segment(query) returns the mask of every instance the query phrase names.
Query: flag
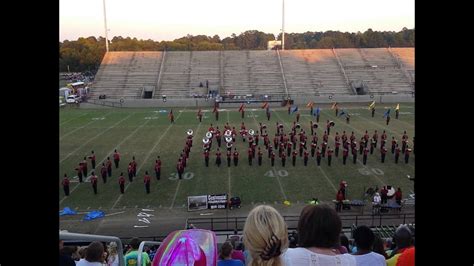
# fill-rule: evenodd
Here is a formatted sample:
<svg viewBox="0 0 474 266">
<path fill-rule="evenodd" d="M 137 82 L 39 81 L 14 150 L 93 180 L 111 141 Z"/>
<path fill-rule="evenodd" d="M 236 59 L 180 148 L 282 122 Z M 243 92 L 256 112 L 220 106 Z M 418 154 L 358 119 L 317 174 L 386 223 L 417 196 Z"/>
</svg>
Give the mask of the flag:
<svg viewBox="0 0 474 266">
<path fill-rule="evenodd" d="M 335 109 L 338 108 L 338 104 L 339 103 L 335 102 L 334 103 L 331 108 L 331 109 Z"/>
<path fill-rule="evenodd" d="M 309 101 L 311 102 L 308 102 L 307 106 L 308 108 L 312 108 L 314 106 L 314 102 L 313 101 Z"/>
<path fill-rule="evenodd" d="M 395 109 L 396 111 L 400 111 L 399 110 L 400 107 L 398 103 Z"/>
<path fill-rule="evenodd" d="M 103 217 L 105 216 L 105 213 L 103 211 L 99 211 L 95 210 L 96 211 L 92 211 L 86 214 L 83 219 L 87 221 Z"/>
<path fill-rule="evenodd" d="M 265 109 L 269 107 L 269 106 L 268 102 L 264 102 L 264 104 L 260 107 L 263 109 Z"/>
<path fill-rule="evenodd" d="M 313 110 L 313 111 L 312 115 L 315 116 L 319 115 L 320 113 L 320 108 L 318 107 L 317 109 Z"/>
<path fill-rule="evenodd" d="M 238 111 L 240 112 L 244 111 L 244 103 L 242 103 L 241 106 L 240 106 Z"/>
<path fill-rule="evenodd" d="M 390 115 L 390 110 L 392 109 L 388 109 L 384 114 L 383 116 L 384 118 Z"/>
<path fill-rule="evenodd" d="M 61 211 L 59 213 L 60 216 L 67 215 L 73 215 L 77 214 L 77 212 L 73 210 L 72 210 L 68 207 L 66 207 Z"/>
<path fill-rule="evenodd" d="M 368 109 L 370 110 L 374 108 L 375 108 L 375 101 L 374 101 L 369 105 Z"/>
<path fill-rule="evenodd" d="M 298 111 L 298 106 L 295 106 L 291 108 L 291 113 L 294 113 Z"/>
<path fill-rule="evenodd" d="M 341 113 L 340 112 L 338 116 L 340 117 L 345 114 L 346 114 L 345 110 L 342 110 Z"/>
</svg>

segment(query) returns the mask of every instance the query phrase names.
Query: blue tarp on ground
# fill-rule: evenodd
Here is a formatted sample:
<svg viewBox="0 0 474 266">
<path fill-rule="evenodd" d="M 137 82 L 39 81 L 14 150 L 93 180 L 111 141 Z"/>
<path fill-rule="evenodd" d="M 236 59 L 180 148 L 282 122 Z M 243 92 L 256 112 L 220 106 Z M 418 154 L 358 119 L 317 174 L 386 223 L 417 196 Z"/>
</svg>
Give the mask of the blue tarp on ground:
<svg viewBox="0 0 474 266">
<path fill-rule="evenodd" d="M 106 214 L 102 211 L 92 211 L 88 213 L 84 216 L 84 220 L 88 221 L 91 220 L 104 217 L 105 215 Z"/>
<path fill-rule="evenodd" d="M 61 211 L 59 213 L 60 216 L 67 215 L 73 215 L 77 214 L 76 212 L 72 210 L 68 207 L 66 207 Z"/>
</svg>

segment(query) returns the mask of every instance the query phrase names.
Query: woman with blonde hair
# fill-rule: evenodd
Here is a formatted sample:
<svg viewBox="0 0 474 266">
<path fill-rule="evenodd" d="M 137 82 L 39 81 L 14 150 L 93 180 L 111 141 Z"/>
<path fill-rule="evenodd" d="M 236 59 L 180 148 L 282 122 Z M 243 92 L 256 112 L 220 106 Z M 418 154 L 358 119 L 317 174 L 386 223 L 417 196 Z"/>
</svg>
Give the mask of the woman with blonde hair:
<svg viewBox="0 0 474 266">
<path fill-rule="evenodd" d="M 246 220 L 243 231 L 244 246 L 250 255 L 247 265 L 256 266 L 268 266 L 273 265 L 277 266 L 284 265 L 280 255 L 289 247 L 287 226 L 283 218 L 276 209 L 267 205 L 259 205 L 250 212 Z"/>
<path fill-rule="evenodd" d="M 119 264 L 119 259 L 117 251 L 117 243 L 115 242 L 110 242 L 110 244 L 108 246 L 108 251 L 107 266 L 118 266 Z"/>
</svg>

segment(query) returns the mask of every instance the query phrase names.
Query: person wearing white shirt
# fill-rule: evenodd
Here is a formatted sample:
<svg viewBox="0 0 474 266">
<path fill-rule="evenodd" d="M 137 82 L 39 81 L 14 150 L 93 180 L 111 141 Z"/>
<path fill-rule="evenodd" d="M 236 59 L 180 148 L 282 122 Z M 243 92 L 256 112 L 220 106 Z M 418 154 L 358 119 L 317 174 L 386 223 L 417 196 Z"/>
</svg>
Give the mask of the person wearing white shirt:
<svg viewBox="0 0 474 266">
<path fill-rule="evenodd" d="M 355 257 L 349 254 L 342 254 L 338 251 L 339 239 L 342 227 L 341 219 L 335 210 L 325 203 L 320 205 L 309 205 L 304 208 L 301 213 L 298 224 L 298 231 L 299 237 L 298 241 L 299 247 L 287 249 L 283 254 L 284 266 L 334 266 L 338 265 L 343 266 L 356 266 L 356 262 Z"/>
</svg>

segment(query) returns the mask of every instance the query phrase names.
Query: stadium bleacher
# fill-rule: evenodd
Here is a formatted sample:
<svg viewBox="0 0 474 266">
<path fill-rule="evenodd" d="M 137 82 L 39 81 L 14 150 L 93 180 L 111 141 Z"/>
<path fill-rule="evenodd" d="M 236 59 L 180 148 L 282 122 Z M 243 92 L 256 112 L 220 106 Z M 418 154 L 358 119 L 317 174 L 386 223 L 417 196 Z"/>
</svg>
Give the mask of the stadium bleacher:
<svg viewBox="0 0 474 266">
<path fill-rule="evenodd" d="M 108 52 L 104 57 L 91 90 L 90 98 L 95 99 L 104 94 L 110 99 L 119 98 L 133 99 L 142 98 L 143 86 L 151 86 L 155 88 L 152 98 L 161 98 L 163 94 L 170 98 L 180 98 L 199 97 L 209 92 L 204 82 L 209 82 L 209 90 L 217 90 L 222 95 L 266 95 L 282 98 L 288 96 L 304 95 L 315 96 L 328 94 L 333 95 L 356 94 L 349 84 L 353 82 L 363 82 L 367 87 L 368 93 L 376 95 L 399 93 L 411 93 L 414 89 L 414 48 L 376 48 L 352 49 L 316 49 L 273 51 L 183 51 L 161 52 Z M 204 83 L 204 88 L 198 86 Z"/>
</svg>

